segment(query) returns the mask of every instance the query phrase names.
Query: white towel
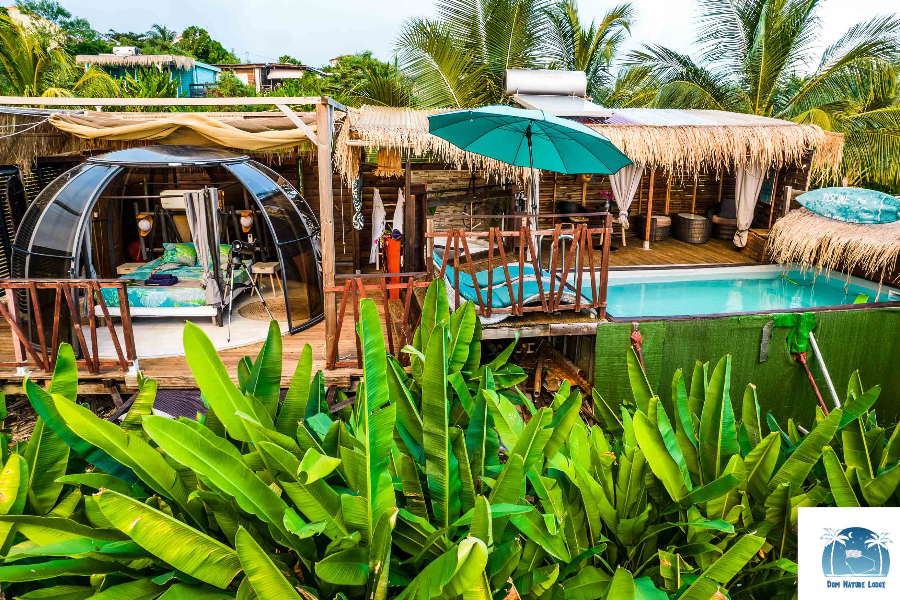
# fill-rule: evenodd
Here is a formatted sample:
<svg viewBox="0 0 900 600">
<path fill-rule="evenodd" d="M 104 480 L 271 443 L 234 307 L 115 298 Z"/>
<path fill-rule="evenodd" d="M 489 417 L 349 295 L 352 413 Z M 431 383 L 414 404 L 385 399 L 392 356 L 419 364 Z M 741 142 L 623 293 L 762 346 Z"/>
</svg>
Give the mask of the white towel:
<svg viewBox="0 0 900 600">
<path fill-rule="evenodd" d="M 379 251 L 379 241 L 384 232 L 386 223 L 386 212 L 378 189 L 376 188 L 374 192 L 372 220 L 372 244 L 370 250 L 370 264 L 376 264 Z"/>
<path fill-rule="evenodd" d="M 398 188 L 398 197 L 392 221 L 392 230 L 397 230 L 403 233 L 404 207 L 404 197 L 402 189 Z"/>
</svg>

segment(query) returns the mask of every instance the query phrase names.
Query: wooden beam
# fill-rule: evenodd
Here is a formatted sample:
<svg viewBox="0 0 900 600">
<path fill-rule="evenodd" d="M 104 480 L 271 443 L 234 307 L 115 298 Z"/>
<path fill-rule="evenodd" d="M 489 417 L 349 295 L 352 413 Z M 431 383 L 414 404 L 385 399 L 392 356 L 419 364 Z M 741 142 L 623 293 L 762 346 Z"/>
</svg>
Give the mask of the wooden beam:
<svg viewBox="0 0 900 600">
<path fill-rule="evenodd" d="M 320 217 L 320 234 L 322 254 L 323 287 L 334 287 L 335 271 L 335 255 L 333 213 L 332 164 L 332 137 L 333 107 L 328 103 L 323 101 L 316 105 L 318 135 L 321 139 L 317 146 Z M 324 302 L 324 311 L 326 342 L 326 356 L 330 356 L 338 341 L 336 335 L 336 314 L 335 297 L 334 293 L 325 293 Z"/>
<path fill-rule="evenodd" d="M 698 174 L 699 173 L 695 172 L 693 187 L 692 197 L 691 214 L 695 213 L 698 184 Z"/>
<path fill-rule="evenodd" d="M 297 128 L 301 130 L 304 134 L 314 145 L 318 145 L 317 138 L 315 132 L 297 115 L 294 112 L 291 108 L 284 104 L 277 104 L 276 106 Z"/>
<path fill-rule="evenodd" d="M 404 169 L 404 242 L 404 247 L 403 251 L 404 261 L 403 270 L 408 271 L 415 271 L 415 262 L 414 255 L 416 235 L 416 208 L 414 199 L 411 196 L 411 155 L 412 151 L 408 149 L 405 154 Z"/>
<path fill-rule="evenodd" d="M 643 246 L 645 250 L 650 250 L 650 237 L 652 213 L 653 191 L 655 176 L 655 168 L 651 166 L 650 177 L 648 187 L 648 196 L 647 215 L 645 227 L 645 240 Z"/>
<path fill-rule="evenodd" d="M 774 213 L 774 209 L 775 199 L 778 187 L 778 183 L 780 171 L 776 171 L 774 179 L 771 193 L 770 198 L 770 211 L 768 223 L 768 228 L 771 230 Z"/>
<path fill-rule="evenodd" d="M 242 97 L 220 98 L 215 97 L 195 98 L 87 98 L 65 97 L 26 97 L 0 96 L 0 105 L 55 106 L 105 106 L 122 107 L 145 106 L 205 106 L 276 105 L 280 104 L 291 105 L 300 105 L 319 104 L 322 97 Z"/>
<path fill-rule="evenodd" d="M 722 200 L 723 183 L 724 177 L 724 173 L 720 176 L 719 180 L 717 200 L 717 203 L 721 204 Z"/>
<path fill-rule="evenodd" d="M 668 217 L 670 206 L 670 201 L 672 182 L 672 173 L 670 173 L 667 179 L 667 185 L 665 202 L 664 213 Z"/>
</svg>

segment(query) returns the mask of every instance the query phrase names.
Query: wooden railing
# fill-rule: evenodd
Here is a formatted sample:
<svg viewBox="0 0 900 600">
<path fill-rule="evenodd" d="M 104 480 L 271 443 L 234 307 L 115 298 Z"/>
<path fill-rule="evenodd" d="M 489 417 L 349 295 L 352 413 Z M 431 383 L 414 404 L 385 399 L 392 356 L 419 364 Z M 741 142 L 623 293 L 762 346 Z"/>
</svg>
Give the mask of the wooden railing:
<svg viewBox="0 0 900 600">
<path fill-rule="evenodd" d="M 30 364 L 43 371 L 52 372 L 55 367 L 59 343 L 63 302 L 66 303 L 71 324 L 83 358 L 76 362 L 93 374 L 99 373 L 102 367 L 118 367 L 127 373 L 137 360 L 126 286 L 123 280 L 85 279 L 78 280 L 60 279 L 0 279 L 0 291 L 6 290 L 7 306 L 0 302 L 0 313 L 7 321 L 12 332 L 16 359 L 12 362 L 1 362 L 0 366 L 11 367 L 24 367 Z M 99 307 L 117 355 L 117 360 L 102 360 L 99 355 L 98 342 L 98 327 L 95 306 Z M 124 341 L 120 341 L 101 290 L 107 288 L 117 288 Z M 29 313 L 37 334 L 37 340 L 31 340 L 21 328 L 17 308 L 17 295 L 25 293 L 31 305 Z M 38 292 L 46 290 L 55 290 L 51 340 L 47 340 Z M 89 347 L 82 325 L 82 319 L 79 305 L 83 301 L 86 305 L 90 343 Z M 81 290 L 80 298 L 76 297 L 75 290 Z M 32 360 L 26 360 L 22 348 Z"/>
<path fill-rule="evenodd" d="M 592 228 L 584 224 L 558 224 L 552 229 L 532 230 L 523 224 L 517 231 L 502 231 L 494 226 L 487 231 L 467 231 L 460 229 L 426 233 L 428 239 L 443 239 L 445 249 L 438 277 L 444 279 L 448 264 L 453 259 L 453 284 L 456 307 L 460 302 L 460 257 L 461 251 L 466 264 L 464 268 L 473 283 L 477 283 L 477 272 L 467 240 L 474 238 L 487 239 L 487 284 L 485 290 L 478 285 L 473 285 L 478 315 L 489 317 L 493 314 L 508 314 L 522 316 L 530 311 L 550 313 L 567 310 L 597 309 L 599 320 L 606 317 L 610 241 L 612 230 L 612 215 L 608 213 L 588 213 L 581 215 L 541 215 L 541 217 L 602 217 L 604 226 Z M 539 292 L 540 305 L 527 306 L 524 290 L 526 263 L 532 267 Z M 550 250 L 551 259 L 546 269 L 540 264 L 535 239 L 552 235 Z M 505 286 L 510 299 L 510 307 L 492 307 L 495 286 Z M 495 248 L 505 277 L 501 280 L 494 281 L 494 267 Z M 571 239 L 566 257 L 560 256 L 560 239 L 568 235 Z M 505 247 L 510 238 L 518 255 L 510 262 Z M 601 236 L 600 261 L 595 260 L 594 235 Z M 452 217 L 498 219 L 503 215 L 454 215 Z M 586 276 L 590 279 L 591 291 L 588 299 L 582 291 Z M 510 264 L 517 264 L 520 277 L 510 277 Z M 434 262 L 429 255 L 429 278 L 434 278 Z M 564 303 L 563 296 L 567 291 L 575 296 L 573 301 Z M 574 286 L 568 281 L 569 273 L 574 273 Z M 577 265 L 580 252 L 582 265 Z"/>
<path fill-rule="evenodd" d="M 391 354 L 403 363 L 407 357 L 401 353 L 402 348 L 412 340 L 419 316 L 413 314 L 413 298 L 415 289 L 429 286 L 429 281 L 415 281 L 424 276 L 425 272 L 411 273 L 378 273 L 370 274 L 338 275 L 336 279 L 344 281 L 342 285 L 325 288 L 325 292 L 334 292 L 343 294 L 336 317 L 335 340 L 332 347 L 328 349 L 327 364 L 328 369 L 343 367 L 362 367 L 362 356 L 361 339 L 354 333 L 356 344 L 356 360 L 339 361 L 340 338 L 348 308 L 348 303 L 352 305 L 355 333 L 360 318 L 359 303 L 362 298 L 381 296 L 382 321 L 387 331 L 388 349 Z M 399 338 L 395 344 L 394 333 L 395 322 L 390 312 L 389 302 L 392 291 L 397 291 L 403 303 L 403 313 L 397 324 L 399 328 Z"/>
</svg>

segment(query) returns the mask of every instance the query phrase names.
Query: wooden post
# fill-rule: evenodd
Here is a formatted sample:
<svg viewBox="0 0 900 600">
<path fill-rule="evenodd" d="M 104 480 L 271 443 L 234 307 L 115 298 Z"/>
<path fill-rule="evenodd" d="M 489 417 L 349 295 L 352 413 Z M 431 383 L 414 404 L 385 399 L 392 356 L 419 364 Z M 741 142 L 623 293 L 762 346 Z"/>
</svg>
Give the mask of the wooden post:
<svg viewBox="0 0 900 600">
<path fill-rule="evenodd" d="M 582 185 L 581 204 L 584 208 L 586 205 L 587 187 L 588 185 L 586 176 L 582 174 Z"/>
<path fill-rule="evenodd" d="M 652 213 L 653 191 L 655 176 L 655 167 L 651 165 L 650 177 L 648 187 L 648 194 L 647 217 L 645 227 L 645 240 L 643 246 L 645 250 L 650 250 L 650 237 Z"/>
<path fill-rule="evenodd" d="M 665 216 L 668 216 L 670 208 L 670 201 L 672 182 L 672 174 L 670 173 L 667 179 L 667 186 L 664 212 Z"/>
<path fill-rule="evenodd" d="M 643 169 L 641 175 L 639 186 L 639 195 L 638 193 L 639 205 L 637 213 L 638 214 L 642 213 L 643 201 Z"/>
<path fill-rule="evenodd" d="M 415 270 L 415 261 L 414 253 L 416 242 L 417 233 L 416 228 L 416 206 L 411 194 L 411 149 L 408 148 L 405 156 L 404 183 L 404 250 L 403 254 L 404 258 L 404 264 L 402 270 L 407 272 L 411 272 Z"/>
<path fill-rule="evenodd" d="M 768 228 L 771 229 L 774 214 L 774 210 L 775 196 L 777 191 L 778 183 L 780 172 L 776 171 L 773 183 L 772 190 L 770 198 L 770 213 L 768 223 Z"/>
<path fill-rule="evenodd" d="M 718 190 L 717 203 L 721 203 L 722 201 L 723 182 L 724 178 L 724 173 L 720 175 L 719 182 Z"/>
<path fill-rule="evenodd" d="M 552 203 L 551 210 L 554 215 L 558 212 L 556 207 L 557 193 L 557 187 L 558 173 L 554 172 L 553 192 L 552 197 Z M 552 224 L 555 228 L 556 220 L 555 215 L 552 220 Z"/>
<path fill-rule="evenodd" d="M 696 203 L 698 184 L 698 174 L 699 173 L 695 172 L 692 197 L 691 213 L 693 214 L 695 213 Z"/>
<path fill-rule="evenodd" d="M 790 207 L 793 195 L 792 186 L 785 186 L 784 191 L 784 204 L 783 209 L 782 216 L 786 216 L 790 211 Z"/>
<path fill-rule="evenodd" d="M 333 108 L 324 96 L 316 106 L 318 149 L 317 147 L 320 215 L 323 287 L 327 288 L 335 286 L 335 257 L 333 216 L 332 161 L 332 134 Z M 326 292 L 323 298 L 326 340 L 326 357 L 331 356 L 337 343 L 336 334 L 336 314 L 335 297 L 333 292 Z"/>
</svg>

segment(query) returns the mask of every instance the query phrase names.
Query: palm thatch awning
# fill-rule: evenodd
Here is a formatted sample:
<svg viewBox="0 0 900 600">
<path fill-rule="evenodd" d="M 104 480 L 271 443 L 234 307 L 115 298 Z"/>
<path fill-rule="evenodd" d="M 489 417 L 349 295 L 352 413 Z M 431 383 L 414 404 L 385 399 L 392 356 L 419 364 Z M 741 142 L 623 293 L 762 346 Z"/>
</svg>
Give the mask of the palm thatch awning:
<svg viewBox="0 0 900 600">
<path fill-rule="evenodd" d="M 720 111 L 657 109 L 613 109 L 613 116 L 604 122 L 592 118 L 579 120 L 607 137 L 635 162 L 674 172 L 724 171 L 753 164 L 774 168 L 800 164 L 806 151 L 815 150 L 813 168 L 833 175 L 839 171 L 843 153 L 843 135 L 824 131 L 816 125 L 795 123 L 778 119 Z M 504 179 L 522 179 L 528 169 L 517 169 L 503 163 L 464 151 L 428 133 L 428 116 L 446 110 L 423 110 L 365 106 L 359 109 L 350 109 L 336 146 L 337 164 L 343 176 L 352 178 L 358 167 L 359 152 L 354 150 L 354 139 L 369 145 L 392 148 L 409 148 L 416 156 L 428 153 L 457 167 L 467 166 Z"/>
<path fill-rule="evenodd" d="M 152 66 L 158 68 L 173 66 L 178 70 L 192 70 L 196 63 L 195 58 L 170 54 L 148 55 L 120 56 L 112 54 L 101 54 L 99 55 L 76 55 L 76 63 L 82 65 L 90 65 L 131 68 Z"/>
<path fill-rule="evenodd" d="M 774 261 L 780 263 L 799 263 L 805 268 L 817 271 L 830 270 L 852 273 L 855 269 L 861 270 L 868 277 L 882 280 L 894 271 L 900 252 L 900 221 L 884 224 L 858 224 L 839 221 L 816 214 L 804 207 L 792 211 L 773 225 L 768 237 L 768 248 Z"/>
</svg>

